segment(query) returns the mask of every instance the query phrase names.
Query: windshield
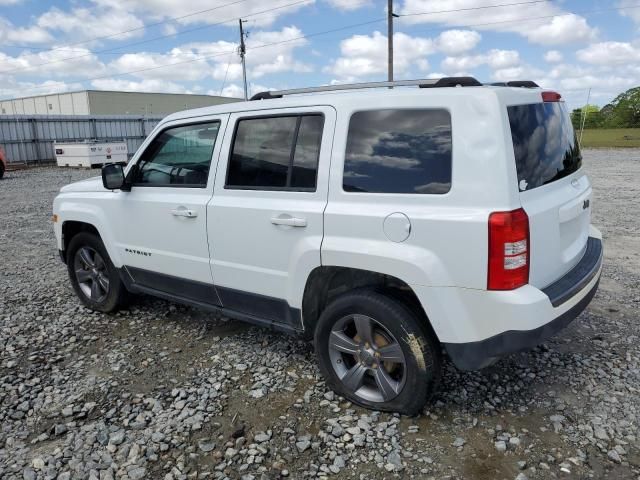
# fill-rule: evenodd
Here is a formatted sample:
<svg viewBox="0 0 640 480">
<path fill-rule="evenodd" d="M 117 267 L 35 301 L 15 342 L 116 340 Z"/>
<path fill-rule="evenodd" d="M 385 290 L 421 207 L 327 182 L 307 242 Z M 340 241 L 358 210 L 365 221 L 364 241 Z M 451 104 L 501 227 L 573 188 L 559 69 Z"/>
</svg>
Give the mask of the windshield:
<svg viewBox="0 0 640 480">
<path fill-rule="evenodd" d="M 541 103 L 511 106 L 507 107 L 513 143 L 520 191 L 529 190 L 549 183 L 572 174 L 581 167 L 582 158 L 570 118 L 566 108 L 563 102 L 546 102 Z"/>
</svg>

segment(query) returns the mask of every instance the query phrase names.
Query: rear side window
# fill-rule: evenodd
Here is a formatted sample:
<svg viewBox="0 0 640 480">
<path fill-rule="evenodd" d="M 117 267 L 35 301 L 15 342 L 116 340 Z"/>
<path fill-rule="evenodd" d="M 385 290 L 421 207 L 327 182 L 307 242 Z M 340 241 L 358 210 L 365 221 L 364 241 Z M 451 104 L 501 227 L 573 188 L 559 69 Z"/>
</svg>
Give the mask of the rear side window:
<svg viewBox="0 0 640 480">
<path fill-rule="evenodd" d="M 306 191 L 315 190 L 319 155 L 324 119 L 323 115 L 297 115 L 260 118 L 240 119 L 237 124 L 228 170 L 226 188 L 280 190 L 297 190 Z"/>
<path fill-rule="evenodd" d="M 386 109 L 356 112 L 351 117 L 348 132 L 343 181 L 343 189 L 348 192 L 359 192 L 417 194 L 445 194 L 451 189 L 452 154 L 451 118 L 449 112 L 443 109 L 414 109 L 408 110 Z"/>
<path fill-rule="evenodd" d="M 514 150 L 519 187 L 520 191 L 530 190 L 570 175 L 581 167 L 582 158 L 574 130 L 567 109 L 563 102 L 546 102 L 541 103 L 511 106 L 507 107 Z"/>
</svg>

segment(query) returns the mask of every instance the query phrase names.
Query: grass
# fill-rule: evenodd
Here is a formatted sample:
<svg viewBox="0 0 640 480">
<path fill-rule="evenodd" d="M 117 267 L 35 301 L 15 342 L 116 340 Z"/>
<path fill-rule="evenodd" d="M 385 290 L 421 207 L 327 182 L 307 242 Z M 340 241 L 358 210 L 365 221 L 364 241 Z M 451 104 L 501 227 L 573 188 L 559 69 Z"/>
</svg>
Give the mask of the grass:
<svg viewBox="0 0 640 480">
<path fill-rule="evenodd" d="M 618 129 L 585 129 L 583 133 L 582 144 L 582 148 L 601 148 L 640 147 L 640 128 L 622 128 Z M 580 132 L 577 132 L 579 137 Z"/>
</svg>

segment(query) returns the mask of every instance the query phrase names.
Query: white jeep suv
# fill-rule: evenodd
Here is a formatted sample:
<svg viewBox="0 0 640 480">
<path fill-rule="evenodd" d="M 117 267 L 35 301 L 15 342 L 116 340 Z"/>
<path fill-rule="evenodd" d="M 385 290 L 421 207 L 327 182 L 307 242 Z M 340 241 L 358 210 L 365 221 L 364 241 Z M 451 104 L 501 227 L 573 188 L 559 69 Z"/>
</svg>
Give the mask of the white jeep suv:
<svg viewBox="0 0 640 480">
<path fill-rule="evenodd" d="M 351 401 L 378 410 L 417 413 L 438 384 L 443 349 L 459 369 L 481 369 L 502 355 L 534 347 L 567 325 L 587 306 L 597 290 L 602 260 L 601 234 L 590 224 L 591 189 L 565 105 L 557 93 L 544 90 L 527 81 L 485 85 L 470 77 L 353 85 L 261 93 L 248 102 L 226 104 L 173 114 L 161 121 L 127 166 L 105 165 L 101 177 L 64 186 L 54 202 L 55 235 L 75 291 L 85 306 L 107 313 L 119 308 L 128 292 L 150 294 L 313 339 L 320 367 L 330 387 Z"/>
</svg>

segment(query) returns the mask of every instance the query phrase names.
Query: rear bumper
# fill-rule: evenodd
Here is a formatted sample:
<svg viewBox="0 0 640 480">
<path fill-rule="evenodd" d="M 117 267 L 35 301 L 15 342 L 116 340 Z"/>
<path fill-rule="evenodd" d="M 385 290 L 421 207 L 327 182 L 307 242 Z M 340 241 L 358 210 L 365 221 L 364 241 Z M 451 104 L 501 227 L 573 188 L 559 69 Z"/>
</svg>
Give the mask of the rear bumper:
<svg viewBox="0 0 640 480">
<path fill-rule="evenodd" d="M 464 342 L 442 342 L 455 366 L 462 370 L 476 370 L 491 364 L 495 359 L 504 355 L 532 348 L 554 335 L 574 320 L 588 305 L 597 291 L 602 265 L 602 242 L 599 238 L 590 237 L 586 251 L 582 259 L 574 268 L 558 281 L 542 290 L 529 286 L 525 288 L 536 290 L 536 295 L 531 295 L 531 304 L 519 303 L 516 310 L 512 304 L 505 303 L 504 308 L 516 313 L 518 311 L 522 314 L 522 318 L 535 318 L 540 323 L 535 328 L 518 330 L 506 329 L 502 332 L 478 341 Z M 516 316 L 511 319 L 511 325 L 519 323 L 519 318 Z M 494 304 L 493 308 L 500 309 L 500 304 Z M 539 295 L 544 295 L 544 302 L 540 301 Z"/>
<path fill-rule="evenodd" d="M 582 299 L 567 311 L 548 323 L 532 330 L 520 331 L 509 331 L 478 342 L 462 343 L 444 343 L 446 350 L 456 367 L 462 370 L 477 370 L 489 365 L 498 358 L 508 354 L 533 348 L 553 336 L 572 322 L 588 305 L 597 291 L 599 279 L 596 283 Z"/>
</svg>

